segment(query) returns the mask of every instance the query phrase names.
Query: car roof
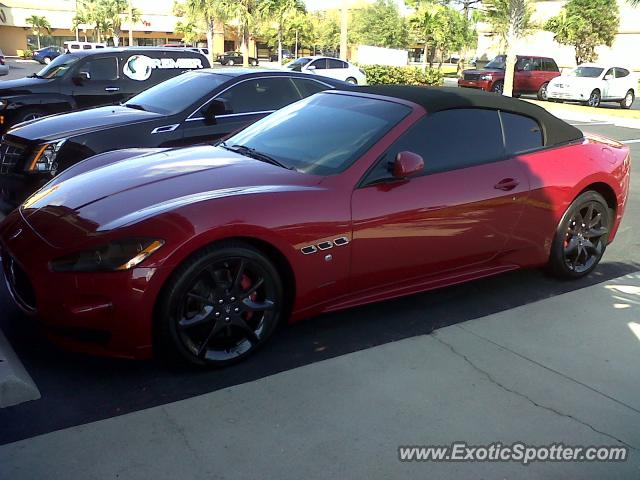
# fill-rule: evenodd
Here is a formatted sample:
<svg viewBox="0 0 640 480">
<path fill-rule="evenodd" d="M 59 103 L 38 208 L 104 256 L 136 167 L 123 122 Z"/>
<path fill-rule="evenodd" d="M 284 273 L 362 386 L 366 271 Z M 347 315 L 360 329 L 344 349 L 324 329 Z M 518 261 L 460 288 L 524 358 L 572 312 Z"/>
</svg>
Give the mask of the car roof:
<svg viewBox="0 0 640 480">
<path fill-rule="evenodd" d="M 147 53 L 156 52 L 177 53 L 175 52 L 198 53 L 188 48 L 155 47 L 106 47 L 108 48 L 103 48 L 72 51 L 71 54 L 79 56 L 83 56 L 96 55 L 108 53 L 137 52 Z"/>
<path fill-rule="evenodd" d="M 282 76 L 293 77 L 317 81 L 339 87 L 353 87 L 349 84 L 345 82 L 327 77 L 313 76 L 303 73 L 280 69 L 262 69 L 235 67 L 233 68 L 213 68 L 193 70 L 189 73 L 194 74 L 214 74 L 224 76 L 231 78 L 244 77 L 248 78 L 270 76 Z"/>
<path fill-rule="evenodd" d="M 534 104 L 513 98 L 473 89 L 455 89 L 443 87 L 428 87 L 392 85 L 359 86 L 353 90 L 363 93 L 398 98 L 422 106 L 430 114 L 446 110 L 470 108 L 478 108 L 491 109 L 528 116 L 538 121 L 544 131 L 545 145 L 550 146 L 562 144 L 578 140 L 583 138 L 583 133 L 578 129 L 552 115 L 544 109 Z"/>
</svg>

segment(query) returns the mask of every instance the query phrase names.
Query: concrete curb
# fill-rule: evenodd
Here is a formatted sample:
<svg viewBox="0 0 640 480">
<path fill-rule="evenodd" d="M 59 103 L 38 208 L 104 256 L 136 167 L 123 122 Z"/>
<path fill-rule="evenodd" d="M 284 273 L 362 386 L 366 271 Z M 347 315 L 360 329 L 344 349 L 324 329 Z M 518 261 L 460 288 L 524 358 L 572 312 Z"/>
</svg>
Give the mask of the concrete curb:
<svg viewBox="0 0 640 480">
<path fill-rule="evenodd" d="M 40 399 L 41 395 L 37 387 L 11 347 L 11 346 L 0 330 L 0 409 L 32 400 Z"/>
</svg>

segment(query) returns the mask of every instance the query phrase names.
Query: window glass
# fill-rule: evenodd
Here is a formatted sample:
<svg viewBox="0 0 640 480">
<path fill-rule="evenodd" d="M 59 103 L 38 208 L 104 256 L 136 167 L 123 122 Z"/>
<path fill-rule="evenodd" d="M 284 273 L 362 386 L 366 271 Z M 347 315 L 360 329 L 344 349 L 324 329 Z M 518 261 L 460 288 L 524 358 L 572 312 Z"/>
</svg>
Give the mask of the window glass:
<svg viewBox="0 0 640 480">
<path fill-rule="evenodd" d="M 217 98 L 227 101 L 230 105 L 233 113 L 244 113 L 277 110 L 301 98 L 294 86 L 288 78 L 284 77 L 276 77 L 272 78 L 267 78 L 253 79 L 242 82 L 228 90 Z"/>
<path fill-rule="evenodd" d="M 327 67 L 327 60 L 325 59 L 317 59 L 319 60 L 315 60 L 311 65 L 316 67 L 316 69 L 326 69 Z"/>
<path fill-rule="evenodd" d="M 568 74 L 571 76 L 589 78 L 598 78 L 602 74 L 604 70 L 603 68 L 584 66 L 580 66 L 575 69 Z"/>
<path fill-rule="evenodd" d="M 303 98 L 307 97 L 319 92 L 327 89 L 328 87 L 325 85 L 313 80 L 301 79 L 297 78 L 292 80 L 298 89 Z"/>
<path fill-rule="evenodd" d="M 79 57 L 72 54 L 66 54 L 59 56 L 35 75 L 39 78 L 47 78 L 45 79 L 58 78 L 64 76 L 75 63 L 79 61 Z"/>
<path fill-rule="evenodd" d="M 310 62 L 311 62 L 311 59 L 307 57 L 302 57 L 288 64 L 287 63 L 286 69 L 287 68 L 293 71 L 301 71 L 302 68 Z"/>
<path fill-rule="evenodd" d="M 334 94 L 321 94 L 299 101 L 280 110 L 255 123 L 226 141 L 227 145 L 242 145 L 253 149 L 276 159 L 285 165 L 310 174 L 327 175 L 338 173 L 346 169 L 412 111 L 409 107 L 396 103 L 376 99 Z"/>
<path fill-rule="evenodd" d="M 469 167 L 504 159 L 505 155 L 499 116 L 497 111 L 481 109 L 455 109 L 436 113 L 423 118 L 399 139 L 391 148 L 368 180 L 368 182 L 389 177 L 387 165 L 402 151 L 411 151 L 422 156 L 425 163 L 424 174 L 430 174 Z"/>
<path fill-rule="evenodd" d="M 559 71 L 558 67 L 553 59 L 545 59 L 544 63 L 544 67 L 546 71 L 552 72 L 556 72 Z"/>
<path fill-rule="evenodd" d="M 92 81 L 105 81 L 117 79 L 118 75 L 117 59 L 114 57 L 109 58 L 99 58 L 90 60 L 80 67 L 81 70 L 89 72 Z"/>
<path fill-rule="evenodd" d="M 88 50 L 92 48 L 91 45 L 83 45 L 83 47 L 81 47 L 85 50 Z"/>
<path fill-rule="evenodd" d="M 139 108 L 144 110 L 168 115 L 172 115 L 180 112 L 192 105 L 204 97 L 209 98 L 217 87 L 230 79 L 225 76 L 212 73 L 187 72 L 150 88 L 127 101 L 124 105 L 133 108 Z"/>
<path fill-rule="evenodd" d="M 627 69 L 621 68 L 617 68 L 615 69 L 616 73 L 616 78 L 622 78 L 627 77 L 630 73 Z"/>
<path fill-rule="evenodd" d="M 530 70 L 533 71 L 541 71 L 543 70 L 542 63 L 542 59 L 537 58 L 533 58 L 532 60 L 531 58 L 531 66 Z"/>
<path fill-rule="evenodd" d="M 614 75 L 614 69 L 613 68 L 609 69 L 605 74 L 605 77 L 609 76 L 609 75 L 613 77 Z"/>
<path fill-rule="evenodd" d="M 327 68 L 330 69 L 339 69 L 346 68 L 346 64 L 343 62 L 339 60 L 335 59 L 327 59 Z"/>
<path fill-rule="evenodd" d="M 506 150 L 508 154 L 515 154 L 542 147 L 543 145 L 543 136 L 542 131 L 537 121 L 525 116 L 505 112 L 501 112 L 502 122 L 504 130 L 506 143 Z"/>
</svg>

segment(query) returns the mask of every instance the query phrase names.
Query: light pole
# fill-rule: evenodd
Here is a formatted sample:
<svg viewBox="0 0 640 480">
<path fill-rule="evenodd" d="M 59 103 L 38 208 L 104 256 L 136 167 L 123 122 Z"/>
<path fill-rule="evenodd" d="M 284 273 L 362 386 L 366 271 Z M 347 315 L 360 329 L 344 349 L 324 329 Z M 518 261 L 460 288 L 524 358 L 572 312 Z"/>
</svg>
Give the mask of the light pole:
<svg viewBox="0 0 640 480">
<path fill-rule="evenodd" d="M 341 25 L 340 48 L 340 58 L 343 60 L 347 60 L 348 36 L 348 0 L 342 0 L 341 19 Z"/>
</svg>

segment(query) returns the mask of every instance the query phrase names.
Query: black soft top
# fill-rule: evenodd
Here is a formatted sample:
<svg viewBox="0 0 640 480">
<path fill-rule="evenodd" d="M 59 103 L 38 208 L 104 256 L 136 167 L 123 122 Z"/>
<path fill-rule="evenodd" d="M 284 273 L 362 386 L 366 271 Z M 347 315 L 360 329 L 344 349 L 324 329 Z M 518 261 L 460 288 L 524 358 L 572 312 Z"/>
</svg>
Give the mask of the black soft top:
<svg viewBox="0 0 640 480">
<path fill-rule="evenodd" d="M 579 140 L 583 138 L 583 133 L 575 127 L 554 116 L 541 107 L 528 102 L 496 94 L 473 89 L 433 87 L 390 85 L 378 85 L 374 86 L 358 87 L 355 91 L 372 94 L 393 97 L 413 102 L 424 107 L 428 114 L 446 110 L 465 108 L 482 108 L 498 110 L 527 116 L 536 120 L 541 126 L 544 133 L 545 146 L 554 146 Z"/>
</svg>

